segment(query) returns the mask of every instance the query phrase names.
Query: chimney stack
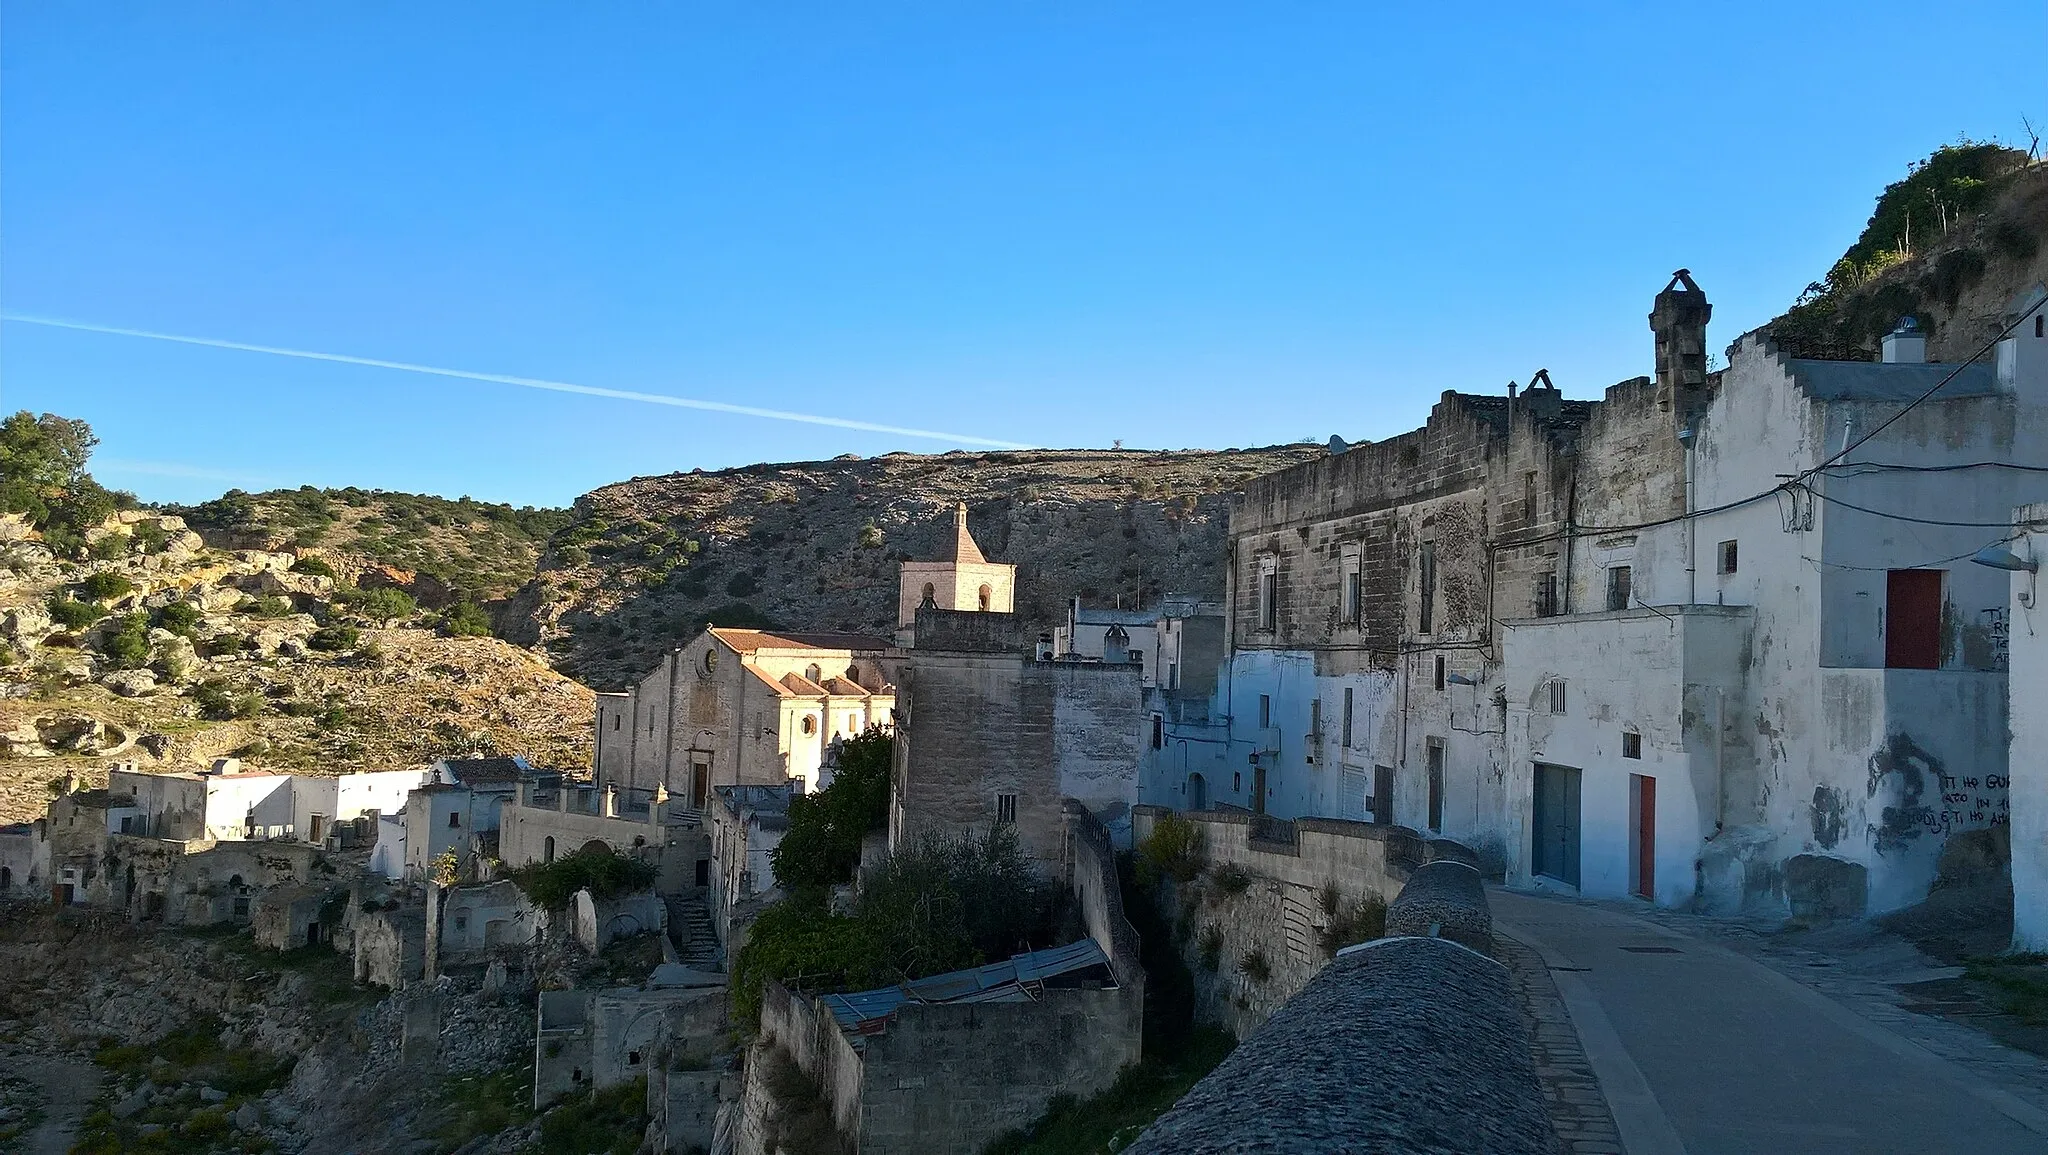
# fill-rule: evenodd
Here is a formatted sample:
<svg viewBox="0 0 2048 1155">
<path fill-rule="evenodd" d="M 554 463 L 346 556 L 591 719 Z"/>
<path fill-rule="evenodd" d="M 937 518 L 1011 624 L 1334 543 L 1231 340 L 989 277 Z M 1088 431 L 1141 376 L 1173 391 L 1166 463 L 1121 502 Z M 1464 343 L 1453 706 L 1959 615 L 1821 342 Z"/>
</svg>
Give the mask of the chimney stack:
<svg viewBox="0 0 2048 1155">
<path fill-rule="evenodd" d="M 1901 318 L 1897 326 L 1882 338 L 1882 362 L 1890 364 L 1919 364 L 1925 362 L 1925 336 L 1914 317 L 1906 316 Z"/>
<path fill-rule="evenodd" d="M 1706 330 L 1713 309 L 1686 269 L 1676 269 L 1665 289 L 1656 296 L 1649 320 L 1655 339 L 1655 372 L 1660 394 L 1671 399 L 1681 420 L 1687 419 L 1703 398 L 1706 381 Z"/>
</svg>

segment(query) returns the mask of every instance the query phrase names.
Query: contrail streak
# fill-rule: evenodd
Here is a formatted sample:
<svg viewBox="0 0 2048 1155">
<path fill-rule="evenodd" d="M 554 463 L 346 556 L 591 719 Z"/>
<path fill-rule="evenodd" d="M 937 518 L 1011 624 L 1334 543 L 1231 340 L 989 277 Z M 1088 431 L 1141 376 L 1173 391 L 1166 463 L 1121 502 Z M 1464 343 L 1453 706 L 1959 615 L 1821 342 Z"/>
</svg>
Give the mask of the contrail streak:
<svg viewBox="0 0 2048 1155">
<path fill-rule="evenodd" d="M 394 370 L 542 390 L 599 397 L 947 442 L 1010 449 L 1029 449 L 1032 445 L 963 434 L 893 426 L 856 420 L 635 391 L 614 389 L 548 380 L 462 370 L 340 354 L 282 348 L 232 341 L 172 334 L 11 313 L 0 315 L 0 320 L 77 331 L 142 338 L 191 345 Z"/>
</svg>

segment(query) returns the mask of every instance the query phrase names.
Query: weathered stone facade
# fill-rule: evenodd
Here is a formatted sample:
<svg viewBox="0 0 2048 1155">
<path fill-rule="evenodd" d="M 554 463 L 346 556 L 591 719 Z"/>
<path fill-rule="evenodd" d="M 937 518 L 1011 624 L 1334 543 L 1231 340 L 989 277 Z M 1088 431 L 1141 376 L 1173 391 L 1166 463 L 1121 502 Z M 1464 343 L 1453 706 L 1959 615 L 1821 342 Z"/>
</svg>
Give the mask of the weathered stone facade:
<svg viewBox="0 0 2048 1155">
<path fill-rule="evenodd" d="M 986 829 L 997 823 L 1013 823 L 1027 851 L 1045 863 L 1059 863 L 1064 843 L 1063 798 L 1078 799 L 1126 845 L 1146 727 L 1138 666 L 1040 660 L 1015 646 L 1015 623 L 1012 615 L 921 611 L 917 646 L 904 679 L 894 757 L 890 826 L 892 846 L 926 831 L 949 833 Z M 936 649 L 937 642 L 961 648 Z"/>
</svg>

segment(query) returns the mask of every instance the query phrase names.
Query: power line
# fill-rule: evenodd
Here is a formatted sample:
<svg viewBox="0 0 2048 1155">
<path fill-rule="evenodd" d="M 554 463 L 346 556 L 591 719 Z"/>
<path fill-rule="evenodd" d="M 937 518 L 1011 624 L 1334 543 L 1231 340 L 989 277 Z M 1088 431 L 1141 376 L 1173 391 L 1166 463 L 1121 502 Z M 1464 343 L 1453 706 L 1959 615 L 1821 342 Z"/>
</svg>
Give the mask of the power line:
<svg viewBox="0 0 2048 1155">
<path fill-rule="evenodd" d="M 1821 500 L 1869 515 L 1896 521 L 1945 527 L 2011 529 L 2015 523 L 2010 520 L 1999 522 L 1971 522 L 1924 518 L 1872 509 L 1854 504 L 1800 483 L 1787 483 Z"/>
</svg>

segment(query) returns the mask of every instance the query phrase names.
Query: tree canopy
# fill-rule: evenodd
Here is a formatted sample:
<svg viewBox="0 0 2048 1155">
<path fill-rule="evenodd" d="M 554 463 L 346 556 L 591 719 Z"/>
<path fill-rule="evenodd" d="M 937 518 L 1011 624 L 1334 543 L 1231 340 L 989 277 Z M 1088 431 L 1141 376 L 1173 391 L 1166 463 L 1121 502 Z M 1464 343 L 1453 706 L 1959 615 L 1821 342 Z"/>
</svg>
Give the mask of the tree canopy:
<svg viewBox="0 0 2048 1155">
<path fill-rule="evenodd" d="M 833 781 L 823 790 L 791 799 L 788 829 L 770 856 L 778 885 L 788 888 L 827 885 L 851 881 L 859 865 L 861 841 L 868 832 L 882 827 L 886 823 L 894 738 L 880 727 L 871 727 L 860 735 L 841 742 Z"/>
</svg>

